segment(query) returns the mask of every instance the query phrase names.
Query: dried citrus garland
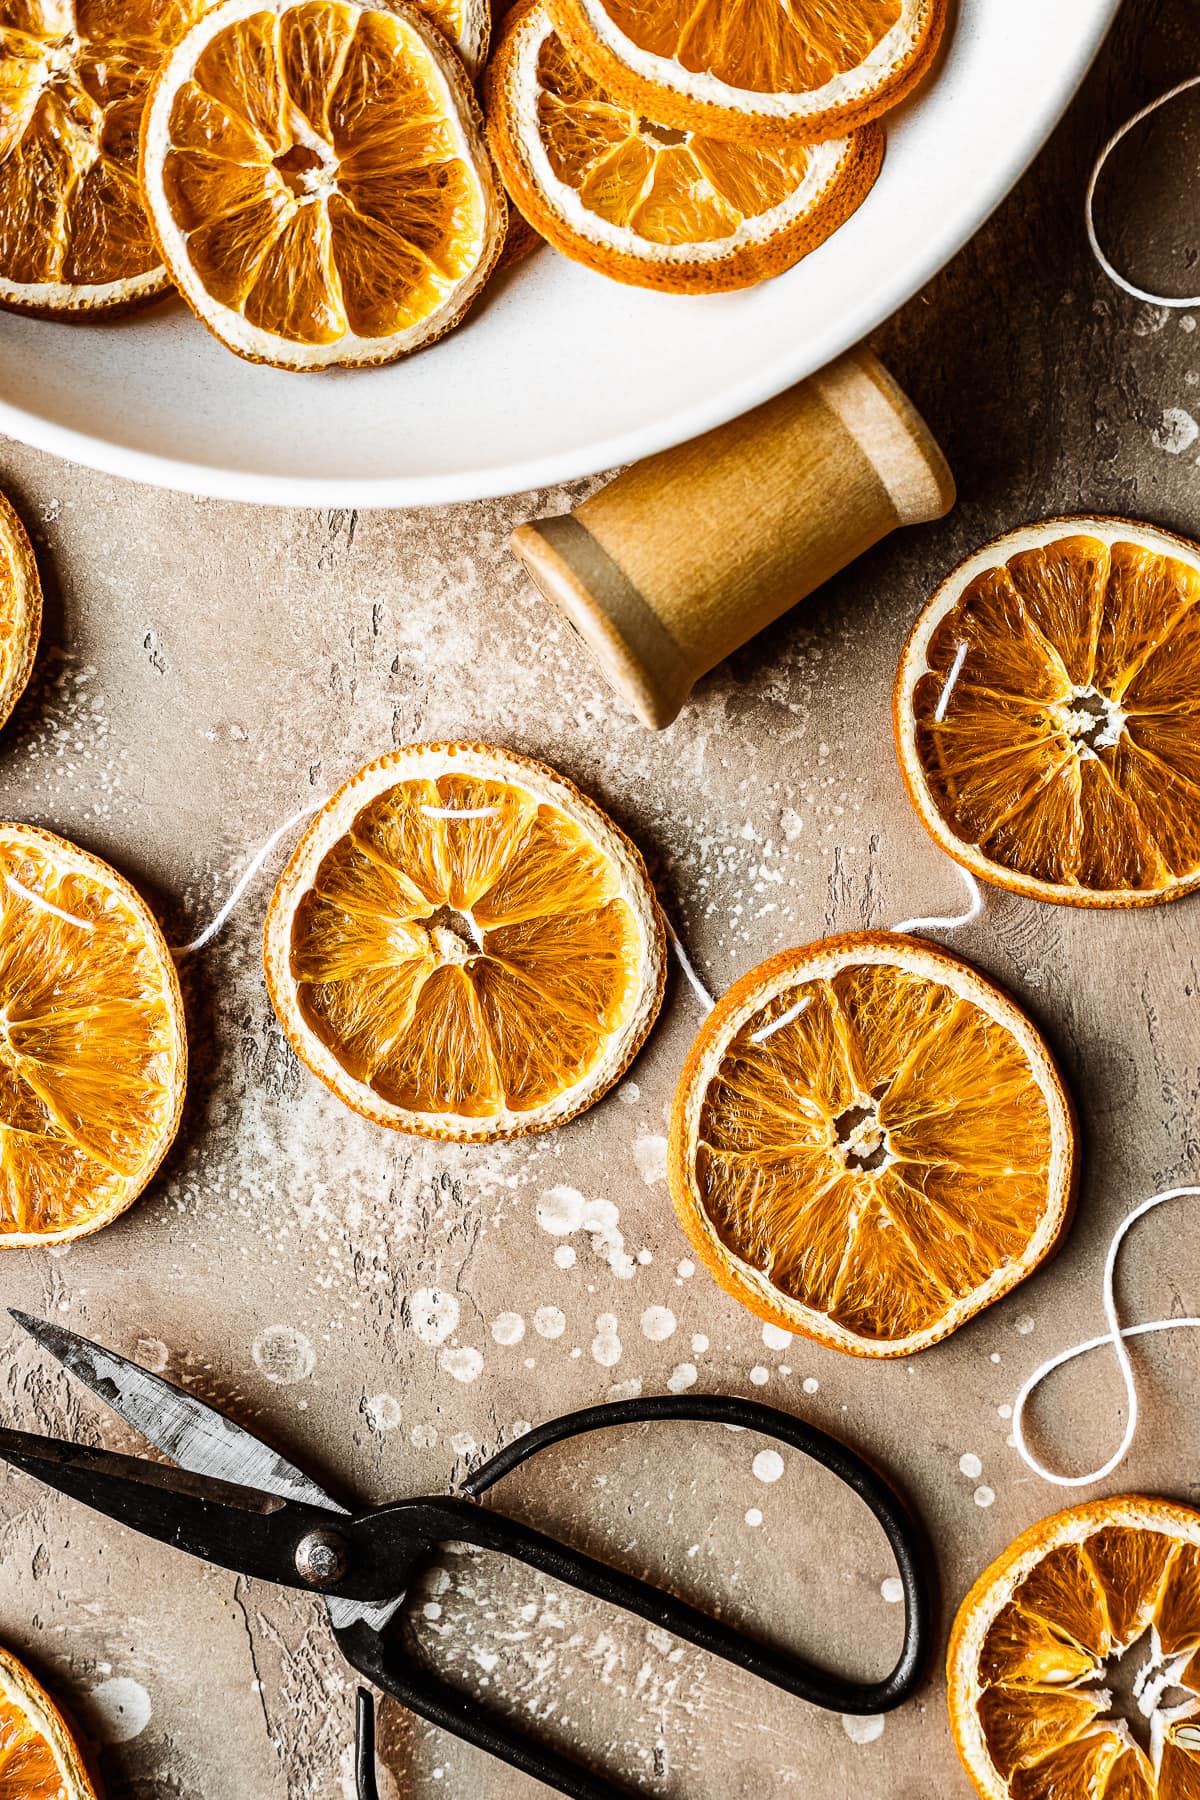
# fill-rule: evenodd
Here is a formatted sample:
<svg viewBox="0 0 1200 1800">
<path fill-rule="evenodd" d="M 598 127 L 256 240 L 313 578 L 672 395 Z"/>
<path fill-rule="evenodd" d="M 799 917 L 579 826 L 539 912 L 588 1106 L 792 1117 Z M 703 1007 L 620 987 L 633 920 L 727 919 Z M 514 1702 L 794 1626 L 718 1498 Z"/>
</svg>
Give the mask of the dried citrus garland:
<svg viewBox="0 0 1200 1800">
<path fill-rule="evenodd" d="M 557 1126 L 590 1105 L 617 1080 L 640 1047 L 660 1007 L 665 973 L 664 925 L 642 859 L 623 833 L 570 783 L 545 766 L 490 745 L 417 744 L 367 765 L 325 805 L 293 854 L 270 904 L 265 935 L 266 974 L 275 1008 L 297 1054 L 342 1100 L 377 1122 L 420 1134 L 463 1141 L 489 1140 Z"/>
<path fill-rule="evenodd" d="M 185 1091 L 186 1042 L 178 982 L 170 955 L 145 904 L 124 879 L 107 865 L 59 837 L 26 825 L 2 824 L 0 839 L 0 1249 L 63 1242 L 101 1228 L 129 1206 L 148 1183 L 175 1134 Z"/>
<path fill-rule="evenodd" d="M 1016 1539 L 978 1580 L 960 1607 L 951 1635 L 947 1663 L 948 1706 L 955 1745 L 978 1793 L 987 1800 L 1193 1800 L 1200 1792 L 1200 1512 L 1168 1501 L 1128 1496 L 1104 1499 L 1051 1516 Z"/>
<path fill-rule="evenodd" d="M 814 146 L 786 142 L 771 148 L 668 127 L 614 98 L 570 55 L 538 0 L 530 0 L 511 12 L 487 73 L 488 140 L 510 195 L 537 231 L 566 255 L 628 283 L 678 292 L 716 292 L 743 287 L 779 273 L 825 240 L 861 204 L 879 172 L 883 153 L 883 133 L 875 125 L 846 138 Z"/>
<path fill-rule="evenodd" d="M 10 1653 L 0 1647 L 0 1800 L 99 1800 L 98 1791 L 91 1780 L 80 1749 L 62 1713 L 30 1672 Z"/>
<path fill-rule="evenodd" d="M 733 985 L 706 1020 L 684 1066 L 671 1115 L 668 1168 L 672 1199 L 696 1252 L 724 1288 L 762 1318 L 845 1351 L 874 1357 L 907 1354 L 938 1341 L 1014 1286 L 1053 1251 L 1069 1219 L 1077 1164 L 1072 1111 L 1047 1047 L 1021 1010 L 967 964 L 928 943 L 883 932 L 836 937 L 772 958 Z"/>
<path fill-rule="evenodd" d="M 923 821 L 942 849 L 982 877 L 1030 897 L 1090 906 L 1145 904 L 1177 898 L 1200 884 L 1200 554 L 1194 544 L 1148 526 L 1107 518 L 1055 519 L 1012 532 L 986 545 L 945 580 L 919 618 L 902 656 L 894 697 L 896 739 L 906 785 Z"/>
</svg>

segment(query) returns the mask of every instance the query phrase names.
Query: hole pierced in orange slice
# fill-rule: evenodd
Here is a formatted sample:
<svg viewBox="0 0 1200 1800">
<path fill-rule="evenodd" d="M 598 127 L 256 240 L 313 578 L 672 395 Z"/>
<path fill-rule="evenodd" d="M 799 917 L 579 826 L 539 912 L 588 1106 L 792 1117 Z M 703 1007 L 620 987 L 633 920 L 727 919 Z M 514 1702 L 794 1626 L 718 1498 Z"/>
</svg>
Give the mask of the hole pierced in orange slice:
<svg viewBox="0 0 1200 1800">
<path fill-rule="evenodd" d="M 1155 528 L 1111 518 L 1057 519 L 1021 528 L 986 545 L 942 583 L 915 624 L 900 662 L 893 699 L 896 742 L 905 782 L 922 821 L 941 848 L 978 876 L 1030 897 L 1087 906 L 1129 906 L 1176 899 L 1200 884 L 1200 548 Z"/>
<path fill-rule="evenodd" d="M 1042 1521 L 1016 1539 L 982 1575 L 961 1605 L 951 1633 L 947 1662 L 948 1708 L 956 1748 L 977 1792 L 987 1800 L 1190 1800 L 1200 1789 L 1200 1513 L 1188 1506 L 1137 1496 L 1118 1496 L 1075 1507 Z"/>
<path fill-rule="evenodd" d="M 836 937 L 772 958 L 733 986 L 706 1020 L 684 1066 L 671 1115 L 668 1168 L 672 1199 L 695 1250 L 725 1290 L 767 1321 L 844 1350 L 874 1357 L 904 1355 L 938 1341 L 1024 1278 L 1055 1249 L 1069 1218 L 1077 1162 L 1071 1108 L 1050 1053 L 1032 1024 L 1006 996 L 964 962 L 921 940 L 882 932 Z"/>
<path fill-rule="evenodd" d="M 599 808 L 548 767 L 489 745 L 411 745 L 361 770 L 321 811 L 285 869 L 269 910 L 265 939 L 266 972 L 273 1003 L 296 1053 L 345 1103 L 378 1122 L 419 1135 L 480 1142 L 549 1128 L 587 1108 L 617 1080 L 637 1052 L 659 1009 L 665 976 L 665 932 L 640 854 Z"/>
</svg>

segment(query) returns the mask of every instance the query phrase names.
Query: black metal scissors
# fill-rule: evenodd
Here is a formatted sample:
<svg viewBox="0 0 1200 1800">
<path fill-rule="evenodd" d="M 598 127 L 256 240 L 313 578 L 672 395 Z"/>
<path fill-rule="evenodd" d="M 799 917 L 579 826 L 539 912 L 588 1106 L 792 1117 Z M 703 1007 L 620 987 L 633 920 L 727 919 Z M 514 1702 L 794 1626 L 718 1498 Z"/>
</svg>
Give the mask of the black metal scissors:
<svg viewBox="0 0 1200 1800">
<path fill-rule="evenodd" d="M 409 1499 L 371 1508 L 347 1509 L 289 1461 L 219 1411 L 135 1364 L 62 1328 L 13 1311 L 12 1318 L 176 1466 L 16 1431 L 0 1430 L 0 1458 L 115 1520 L 229 1570 L 325 1597 L 336 1643 L 359 1675 L 425 1719 L 578 1800 L 613 1800 L 632 1791 L 528 1735 L 407 1657 L 389 1625 L 414 1581 L 449 1541 L 506 1554 L 572 1587 L 649 1621 L 820 1708 L 861 1715 L 888 1711 L 912 1694 L 929 1648 L 931 1611 L 921 1533 L 904 1500 L 856 1453 L 811 1425 L 765 1405 L 728 1396 L 646 1398 L 598 1406 L 549 1422 L 508 1446 L 465 1480 L 460 1494 Z M 736 1426 L 773 1437 L 827 1468 L 864 1501 L 887 1535 L 904 1591 L 905 1629 L 900 1657 L 886 1679 L 860 1682 L 839 1677 L 785 1650 L 770 1647 L 666 1592 L 478 1504 L 482 1493 L 545 1446 L 600 1428 L 657 1420 L 701 1421 Z M 360 1800 L 375 1800 L 372 1710 L 360 1694 L 357 1766 Z"/>
</svg>

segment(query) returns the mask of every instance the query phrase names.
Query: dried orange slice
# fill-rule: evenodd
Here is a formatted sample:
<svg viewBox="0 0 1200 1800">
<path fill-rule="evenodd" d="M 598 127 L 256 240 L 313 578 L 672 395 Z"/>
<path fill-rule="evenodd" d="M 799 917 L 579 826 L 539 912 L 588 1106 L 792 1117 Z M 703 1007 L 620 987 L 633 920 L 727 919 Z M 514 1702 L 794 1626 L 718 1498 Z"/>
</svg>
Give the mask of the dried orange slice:
<svg viewBox="0 0 1200 1800">
<path fill-rule="evenodd" d="M 203 8 L 204 0 L 31 0 L 0 1 L 0 304 L 71 319 L 153 298 L 170 286 L 142 206 L 137 171 L 139 126 L 147 89 L 161 58 Z"/>
<path fill-rule="evenodd" d="M 425 346 L 456 324 L 484 283 L 503 243 L 506 211 L 503 193 L 483 142 L 479 111 L 464 67 L 439 30 L 401 0 L 224 0 L 195 25 L 162 65 L 151 91 L 141 130 L 141 175 L 150 217 L 171 275 L 198 316 L 228 346 L 249 359 L 292 370 L 382 363 Z"/>
<path fill-rule="evenodd" d="M 8 718 L 27 685 L 34 663 L 42 615 L 42 591 L 33 549 L 22 522 L 6 498 L 0 494 L 0 726 Z"/>
<path fill-rule="evenodd" d="M 178 981 L 168 950 L 146 905 L 123 878 L 99 859 L 47 832 L 22 824 L 1 824 L 0 829 L 0 1248 L 57 1243 L 85 1235 L 108 1223 L 135 1200 L 152 1176 L 176 1132 L 186 1081 L 186 1039 Z"/>
<path fill-rule="evenodd" d="M 943 1338 L 1030 1273 L 1056 1246 L 1070 1217 L 1076 1160 L 1072 1110 L 1046 1044 L 1014 1003 L 967 964 L 932 945 L 907 936 L 867 932 L 835 937 L 773 957 L 733 985 L 706 1020 L 684 1065 L 671 1112 L 668 1165 L 671 1198 L 696 1252 L 726 1291 L 767 1321 L 848 1352 L 875 1357 L 906 1355 Z"/>
<path fill-rule="evenodd" d="M 571 258 L 626 283 L 675 292 L 713 292 L 740 288 L 782 272 L 826 239 L 863 201 L 881 167 L 884 139 L 876 126 L 824 145 L 761 148 L 656 123 L 657 115 L 618 100 L 583 69 L 555 32 L 547 8 L 532 0 L 509 15 L 487 72 L 485 90 L 489 142 L 510 195 L 535 230 Z"/>
<path fill-rule="evenodd" d="M 471 76 L 478 76 L 486 60 L 492 22 L 490 0 L 414 0 L 418 10 L 438 25 L 458 53 Z"/>
<path fill-rule="evenodd" d="M 342 1099 L 370 1119 L 405 1131 L 459 1141 L 490 1140 L 550 1128 L 582 1112 L 616 1081 L 641 1046 L 661 1003 L 665 967 L 664 926 L 642 859 L 623 833 L 567 780 L 541 764 L 489 745 L 418 743 L 361 769 L 324 807 L 293 854 L 271 902 L 265 933 L 266 980 L 277 1012 L 296 1054 Z"/>
<path fill-rule="evenodd" d="M 959 1609 L 950 1638 L 947 1667 L 948 1705 L 955 1744 L 978 1794 L 989 1800 L 1195 1800 L 1200 1784 L 1200 1511 L 1168 1501 L 1120 1495 L 1072 1508 L 1040 1522 L 1015 1540 L 978 1580 Z"/>
<path fill-rule="evenodd" d="M 1055 519 L 1018 529 L 988 543 L 943 582 L 917 620 L 901 658 L 894 695 L 896 741 L 904 778 L 919 815 L 942 849 L 979 876 L 1030 897 L 1080 905 L 1130 906 L 1175 899 L 1200 882 L 1200 548 L 1153 527 L 1114 518 Z"/>
<path fill-rule="evenodd" d="M 767 5 L 760 0 L 720 0 L 720 4 L 686 7 L 673 0 L 548 0 L 555 26 L 599 84 L 628 109 L 670 125 L 752 144 L 832 138 L 880 117 L 912 90 L 933 61 L 946 18 L 946 0 L 793 0 L 787 6 Z"/>
<path fill-rule="evenodd" d="M 10 1653 L 0 1647 L 0 1800 L 99 1800 L 86 1768 L 82 1754 L 62 1713 L 30 1672 Z"/>
</svg>

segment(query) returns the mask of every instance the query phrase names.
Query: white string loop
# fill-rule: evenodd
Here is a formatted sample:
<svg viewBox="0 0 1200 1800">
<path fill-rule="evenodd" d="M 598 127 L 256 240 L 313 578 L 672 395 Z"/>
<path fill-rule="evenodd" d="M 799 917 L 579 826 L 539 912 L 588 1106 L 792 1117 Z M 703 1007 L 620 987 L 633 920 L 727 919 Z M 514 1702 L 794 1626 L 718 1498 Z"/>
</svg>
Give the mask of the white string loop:
<svg viewBox="0 0 1200 1800">
<path fill-rule="evenodd" d="M 1013 1407 L 1013 1437 L 1016 1449 L 1027 1466 L 1048 1483 L 1065 1488 L 1087 1487 L 1106 1479 L 1121 1464 L 1130 1449 L 1137 1427 L 1139 1409 L 1136 1382 L 1124 1339 L 1170 1330 L 1200 1327 L 1200 1316 L 1159 1319 L 1121 1327 L 1114 1292 L 1115 1267 L 1122 1243 L 1132 1227 L 1150 1211 L 1173 1199 L 1200 1195 L 1200 1186 L 1178 1186 L 1155 1194 L 1134 1208 L 1118 1226 L 1109 1244 L 1104 1267 L 1102 1293 L 1108 1331 L 1064 1350 L 1037 1367 L 1021 1388 Z M 1031 1453 L 1024 1433 L 1023 1416 L 1028 1399 L 1041 1382 L 1060 1367 L 1105 1345 L 1112 1345 L 1127 1395 L 1128 1409 L 1125 1429 L 1117 1449 L 1102 1465 L 1087 1474 L 1071 1476 L 1049 1469 Z"/>
<path fill-rule="evenodd" d="M 241 873 L 227 898 L 211 921 L 197 937 L 185 945 L 172 947 L 172 954 L 177 960 L 189 956 L 204 948 L 221 930 L 239 903 L 247 889 L 280 841 L 298 824 L 325 805 L 326 801 L 318 800 L 300 809 L 276 829 L 254 854 Z"/>
<path fill-rule="evenodd" d="M 1114 284 L 1131 297 L 1150 304 L 1171 309 L 1181 309 L 1200 306 L 1200 296 L 1179 298 L 1154 294 L 1135 285 L 1119 273 L 1100 246 L 1094 223 L 1094 200 L 1100 176 L 1111 154 L 1125 137 L 1148 117 L 1183 93 L 1200 84 L 1200 75 L 1181 82 L 1133 115 L 1110 138 L 1102 149 L 1093 168 L 1086 194 L 1084 212 L 1086 232 L 1092 253 L 1104 272 Z"/>
<path fill-rule="evenodd" d="M 954 864 L 955 868 L 970 896 L 970 904 L 963 914 L 938 917 L 924 917 L 907 919 L 891 927 L 895 933 L 923 933 L 930 929 L 948 930 L 960 928 L 970 924 L 984 912 L 985 898 L 979 883 L 971 872 L 959 864 Z"/>
</svg>

